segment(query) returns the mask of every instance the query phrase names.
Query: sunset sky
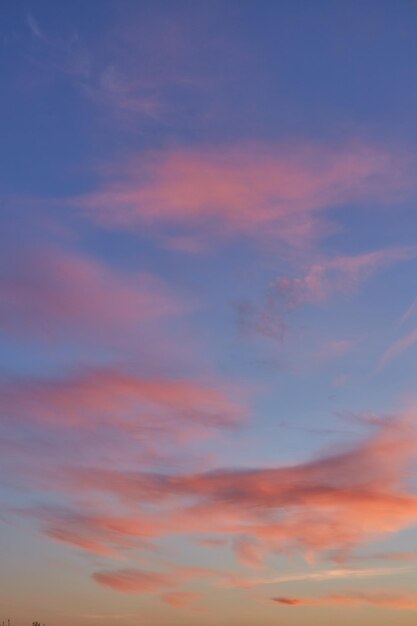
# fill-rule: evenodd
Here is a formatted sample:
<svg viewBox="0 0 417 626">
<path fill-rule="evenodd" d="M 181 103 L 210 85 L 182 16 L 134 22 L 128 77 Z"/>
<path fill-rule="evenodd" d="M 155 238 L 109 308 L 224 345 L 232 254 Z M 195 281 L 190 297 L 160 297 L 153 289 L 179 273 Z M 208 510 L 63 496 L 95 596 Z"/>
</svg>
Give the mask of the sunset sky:
<svg viewBox="0 0 417 626">
<path fill-rule="evenodd" d="M 413 626 L 417 619 L 417 6 L 416 0 L 5 0 L 0 6 L 0 409 L 0 619 L 24 626 L 38 620 L 48 626 L 351 626 Z"/>
</svg>

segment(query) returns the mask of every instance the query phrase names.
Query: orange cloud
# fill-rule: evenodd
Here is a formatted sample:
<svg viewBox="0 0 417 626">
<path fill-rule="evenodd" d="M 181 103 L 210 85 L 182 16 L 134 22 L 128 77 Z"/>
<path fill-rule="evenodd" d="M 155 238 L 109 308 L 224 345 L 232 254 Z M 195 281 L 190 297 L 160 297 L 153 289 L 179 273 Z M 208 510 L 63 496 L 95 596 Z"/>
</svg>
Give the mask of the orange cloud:
<svg viewBox="0 0 417 626">
<path fill-rule="evenodd" d="M 265 238 L 294 246 L 305 245 L 327 229 L 319 213 L 343 204 L 367 200 L 385 201 L 401 193 L 411 185 L 407 172 L 407 161 L 403 156 L 362 144 L 333 149 L 311 144 L 307 145 L 276 147 L 250 144 L 232 148 L 223 146 L 204 149 L 179 149 L 139 156 L 106 172 L 106 179 L 113 178 L 98 191 L 71 201 L 104 226 L 122 228 L 145 225 L 159 229 L 159 236 L 164 236 L 163 229 L 168 226 L 174 226 L 180 237 L 193 235 L 193 248 L 198 248 L 197 240 L 233 237 Z"/>
<path fill-rule="evenodd" d="M 237 551 L 249 563 L 258 566 L 263 553 L 300 550 L 308 554 L 321 553 L 331 550 L 345 554 L 354 547 L 370 540 L 417 524 L 417 497 L 407 484 L 409 468 L 417 457 L 417 437 L 411 426 L 398 422 L 382 423 L 377 433 L 364 442 L 316 460 L 292 466 L 264 469 L 226 470 L 197 474 L 162 474 L 99 469 L 73 469 L 68 477 L 75 492 L 98 492 L 110 494 L 127 504 L 135 502 L 150 503 L 160 512 L 156 516 L 164 521 L 161 535 L 189 534 L 204 535 L 210 534 L 235 539 Z M 242 547 L 242 535 L 246 541 Z"/>
<path fill-rule="evenodd" d="M 152 539 L 160 534 L 162 525 L 153 517 L 143 514 L 139 517 L 131 517 L 102 514 L 96 508 L 93 512 L 85 511 L 81 512 L 68 509 L 53 507 L 41 507 L 25 511 L 18 511 L 19 513 L 39 519 L 43 533 L 52 539 L 100 556 L 121 557 L 123 552 L 130 549 L 154 550 L 155 546 L 151 543 Z"/>
<path fill-rule="evenodd" d="M 369 592 L 355 592 L 346 594 L 334 594 L 318 599 L 283 597 L 272 598 L 274 602 L 282 605 L 293 606 L 353 606 L 351 607 L 366 605 L 391 609 L 402 609 L 417 610 L 417 594 L 411 592 L 407 593 Z"/>
</svg>

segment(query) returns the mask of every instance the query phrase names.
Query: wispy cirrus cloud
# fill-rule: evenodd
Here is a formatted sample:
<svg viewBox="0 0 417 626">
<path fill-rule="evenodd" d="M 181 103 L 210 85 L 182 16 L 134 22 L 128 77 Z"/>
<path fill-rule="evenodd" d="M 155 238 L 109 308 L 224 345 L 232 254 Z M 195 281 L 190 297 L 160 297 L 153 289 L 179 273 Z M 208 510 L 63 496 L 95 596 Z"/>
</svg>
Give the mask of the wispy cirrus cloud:
<svg viewBox="0 0 417 626">
<path fill-rule="evenodd" d="M 24 22 L 31 35 L 31 41 L 27 42 L 26 31 L 20 35 L 31 72 L 24 72 L 21 81 L 32 87 L 40 86 L 44 89 L 64 80 L 67 86 L 83 97 L 107 123 L 107 127 L 123 125 L 136 132 L 141 132 L 150 124 L 166 127 L 183 114 L 183 102 L 178 101 L 178 91 L 182 94 L 182 99 L 189 103 L 188 112 L 192 106 L 197 86 L 199 94 L 208 91 L 201 88 L 201 77 L 189 64 L 193 54 L 189 39 L 196 37 L 195 33 L 189 33 L 182 20 L 169 17 L 160 24 L 133 16 L 134 32 L 130 32 L 133 24 L 119 23 L 116 10 L 104 38 L 91 41 L 76 27 L 69 30 L 61 29 L 57 32 L 42 27 L 33 14 L 27 12 Z M 150 28 L 158 30 L 160 36 L 149 36 Z"/>
<path fill-rule="evenodd" d="M 320 260 L 312 264 L 303 278 L 296 278 L 292 279 L 285 277 L 277 279 L 274 284 L 277 291 L 282 293 L 288 307 L 293 307 L 305 303 L 320 303 L 339 293 L 348 294 L 352 292 L 362 283 L 367 281 L 377 272 L 396 263 L 407 261 L 415 257 L 417 253 L 417 249 L 410 247 L 398 248 L 389 248 L 348 256 L 341 256 Z"/>
<path fill-rule="evenodd" d="M 15 511 L 18 515 L 38 520 L 42 533 L 51 539 L 68 545 L 74 548 L 99 556 L 110 557 L 114 559 L 123 558 L 129 551 L 136 550 L 155 551 L 156 545 L 151 541 L 161 533 L 161 526 L 154 517 L 148 516 L 144 513 L 140 516 L 113 515 L 107 512 L 102 514 L 99 505 L 81 510 L 75 508 L 51 506 L 32 507 L 31 509 L 19 509 Z"/>
<path fill-rule="evenodd" d="M 388 568 L 347 568 L 306 571 L 301 573 L 267 576 L 255 578 L 251 577 L 243 577 L 238 575 L 234 575 L 226 578 L 222 584 L 228 586 L 246 588 L 254 588 L 260 586 L 274 585 L 282 583 L 299 582 L 306 582 L 304 581 L 316 582 L 337 580 L 362 579 L 389 576 L 409 572 L 411 569 L 387 567 Z"/>
<path fill-rule="evenodd" d="M 26 23 L 29 28 L 31 32 L 37 39 L 41 40 L 45 40 L 45 36 L 40 27 L 37 20 L 35 18 L 31 13 L 27 13 L 26 16 Z"/>
<path fill-rule="evenodd" d="M 132 120 L 145 119 L 160 121 L 166 113 L 166 106 L 160 94 L 160 86 L 156 79 L 152 81 L 126 74 L 126 68 L 111 64 L 103 67 L 96 77 L 83 85 L 84 90 L 94 103 L 102 109 L 107 109 L 119 120 L 123 120 L 127 123 Z"/>
<path fill-rule="evenodd" d="M 389 364 L 392 360 L 396 358 L 413 346 L 417 341 L 417 328 L 410 332 L 399 339 L 393 342 L 382 355 L 379 361 L 378 370 L 382 369 Z"/>
<path fill-rule="evenodd" d="M 161 238 L 173 227 L 180 237 L 186 235 L 204 243 L 240 237 L 284 244 L 292 248 L 305 247 L 329 230 L 324 214 L 328 210 L 349 203 L 368 201 L 385 203 L 388 198 L 404 194 L 412 185 L 408 173 L 407 157 L 360 143 L 337 148 L 328 148 L 312 144 L 293 146 L 270 146 L 258 144 L 248 144 L 234 147 L 222 146 L 208 148 L 163 150 L 137 156 L 106 169 L 106 179 L 95 192 L 70 200 L 77 207 L 106 228 L 147 228 Z"/>
<path fill-rule="evenodd" d="M 286 334 L 288 314 L 304 305 L 319 306 L 338 296 L 349 297 L 377 273 L 395 264 L 408 261 L 416 257 L 417 251 L 414 247 L 392 247 L 349 256 L 321 257 L 310 263 L 303 274 L 294 276 L 283 275 L 273 280 L 268 289 L 263 303 L 242 302 L 238 304 L 238 319 L 240 327 L 245 331 L 252 331 L 271 338 L 282 340 Z M 329 358 L 332 354 L 337 355 L 350 348 L 348 343 L 340 341 L 327 344 L 327 349 L 318 354 L 319 358 Z"/>
<path fill-rule="evenodd" d="M 97 368 L 79 372 L 67 377 L 40 380 L 3 381 L 0 386 L 0 395 L 4 414 L 25 421 L 36 421 L 58 427 L 73 427 L 89 429 L 106 424 L 131 431 L 142 428 L 158 431 L 169 430 L 169 421 L 211 428 L 232 427 L 240 423 L 246 412 L 243 405 L 233 398 L 232 390 L 228 390 L 226 386 L 209 385 L 188 379 L 141 377 L 121 370 L 106 368 Z"/>
<path fill-rule="evenodd" d="M 101 585 L 109 587 L 114 590 L 126 593 L 144 593 L 164 591 L 167 588 L 175 588 L 183 584 L 196 578 L 209 578 L 219 575 L 217 571 L 204 568 L 192 567 L 178 567 L 168 572 L 144 571 L 146 570 L 132 569 L 110 570 L 97 572 L 93 574 L 93 579 Z"/>
<path fill-rule="evenodd" d="M 390 609 L 417 610 L 417 594 L 410 592 L 400 592 L 370 591 L 368 592 L 355 591 L 346 593 L 331 594 L 321 598 L 277 597 L 272 598 L 273 601 L 281 605 L 290 606 L 349 606 L 353 607 L 365 605 Z"/>
<path fill-rule="evenodd" d="M 122 569 L 124 570 L 98 572 L 92 575 L 95 581 L 104 586 L 109 587 L 114 590 L 126 593 L 144 593 L 155 592 L 174 587 L 178 584 L 178 579 L 175 573 L 144 571 L 136 569 Z"/>
</svg>

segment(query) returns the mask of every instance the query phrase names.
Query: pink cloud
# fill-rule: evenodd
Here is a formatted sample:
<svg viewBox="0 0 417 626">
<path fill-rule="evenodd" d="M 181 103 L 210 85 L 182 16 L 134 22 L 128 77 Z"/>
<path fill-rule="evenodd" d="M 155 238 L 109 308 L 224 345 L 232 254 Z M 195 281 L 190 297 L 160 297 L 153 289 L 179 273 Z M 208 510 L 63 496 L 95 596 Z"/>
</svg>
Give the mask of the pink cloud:
<svg viewBox="0 0 417 626">
<path fill-rule="evenodd" d="M 0 276 L 0 325 L 4 330 L 22 335 L 35 334 L 45 337 L 56 336 L 68 339 L 68 334 L 81 336 L 85 339 L 98 336 L 104 337 L 134 328 L 145 321 L 184 313 L 185 307 L 169 290 L 162 281 L 147 273 L 122 273 L 84 254 L 49 248 L 42 250 L 17 253 L 8 273 Z"/>
<path fill-rule="evenodd" d="M 221 383 L 208 384 L 188 379 L 142 377 L 120 369 L 102 368 L 80 370 L 71 376 L 59 378 L 12 381 L 2 381 L 0 385 L 0 397 L 5 415 L 22 420 L 36 421 L 54 426 L 76 427 L 88 430 L 94 429 L 101 425 L 107 425 L 132 434 L 139 433 L 162 437 L 164 433 L 174 435 L 176 430 L 184 435 L 202 432 L 206 429 L 229 428 L 238 425 L 242 420 L 246 411 L 243 404 L 236 399 L 237 391 Z"/>
<path fill-rule="evenodd" d="M 93 574 L 93 579 L 98 583 L 114 590 L 126 593 L 144 593 L 155 592 L 165 588 L 175 587 L 179 582 L 174 573 L 169 573 L 145 571 L 134 569 L 122 569 L 124 570 L 98 572 Z"/>
<path fill-rule="evenodd" d="M 362 144 L 354 144 L 336 149 L 311 144 L 307 145 L 274 147 L 251 144 L 233 148 L 221 146 L 216 148 L 167 150 L 133 158 L 106 172 L 106 179 L 113 178 L 97 191 L 72 201 L 105 227 L 127 228 L 147 226 L 159 229 L 159 236 L 163 237 L 165 227 L 174 225 L 180 237 L 192 235 L 193 248 L 200 246 L 195 242 L 242 236 L 285 243 L 293 247 L 305 246 L 328 229 L 321 214 L 325 210 L 345 204 L 366 201 L 386 202 L 387 198 L 400 195 L 412 185 L 407 173 L 408 163 L 404 156 Z"/>
<path fill-rule="evenodd" d="M 158 572 L 127 568 L 118 570 L 97 572 L 93 574 L 93 579 L 100 584 L 120 592 L 127 593 L 145 593 L 162 591 L 166 588 L 175 588 L 183 584 L 198 578 L 209 578 L 219 575 L 217 571 L 202 568 L 184 567 L 180 567 L 167 572 Z M 180 606 L 179 599 L 183 594 L 176 598 L 177 602 L 170 600 L 172 605 Z M 195 593 L 188 597 L 188 602 L 191 598 L 195 599 Z M 183 606 L 185 597 L 183 597 Z"/>
<path fill-rule="evenodd" d="M 417 437 L 412 427 L 398 423 L 382 423 L 377 433 L 364 442 L 316 460 L 292 466 L 249 470 L 221 470 L 199 474 L 160 474 L 99 469 L 72 470 L 68 477 L 75 493 L 92 492 L 111 494 L 125 504 L 140 501 L 157 507 L 165 524 L 160 535 L 185 534 L 219 535 L 239 539 L 243 534 L 248 545 L 254 545 L 255 551 L 237 544 L 237 553 L 253 565 L 259 566 L 262 554 L 300 550 L 306 554 L 324 553 L 330 550 L 346 554 L 353 548 L 377 538 L 417 524 L 417 497 L 407 484 L 409 468 L 417 459 Z"/>
</svg>

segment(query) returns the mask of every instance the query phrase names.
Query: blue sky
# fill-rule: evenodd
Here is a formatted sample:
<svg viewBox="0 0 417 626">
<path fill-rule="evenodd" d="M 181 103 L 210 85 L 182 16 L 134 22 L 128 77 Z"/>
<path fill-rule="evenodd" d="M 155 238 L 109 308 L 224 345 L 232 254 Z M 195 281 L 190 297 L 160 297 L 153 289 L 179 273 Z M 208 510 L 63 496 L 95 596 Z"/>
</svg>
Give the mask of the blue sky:
<svg viewBox="0 0 417 626">
<path fill-rule="evenodd" d="M 282 623 L 287 625 L 347 623 L 411 625 L 415 619 L 416 435 L 415 361 L 417 348 L 416 217 L 416 47 L 417 5 L 411 1 L 390 2 L 148 1 L 37 2 L 4 2 L 0 31 L 2 94 L 0 101 L 0 383 L 2 588 L 0 618 L 13 617 L 13 626 L 37 620 L 51 625 L 104 623 L 209 626 Z"/>
</svg>

